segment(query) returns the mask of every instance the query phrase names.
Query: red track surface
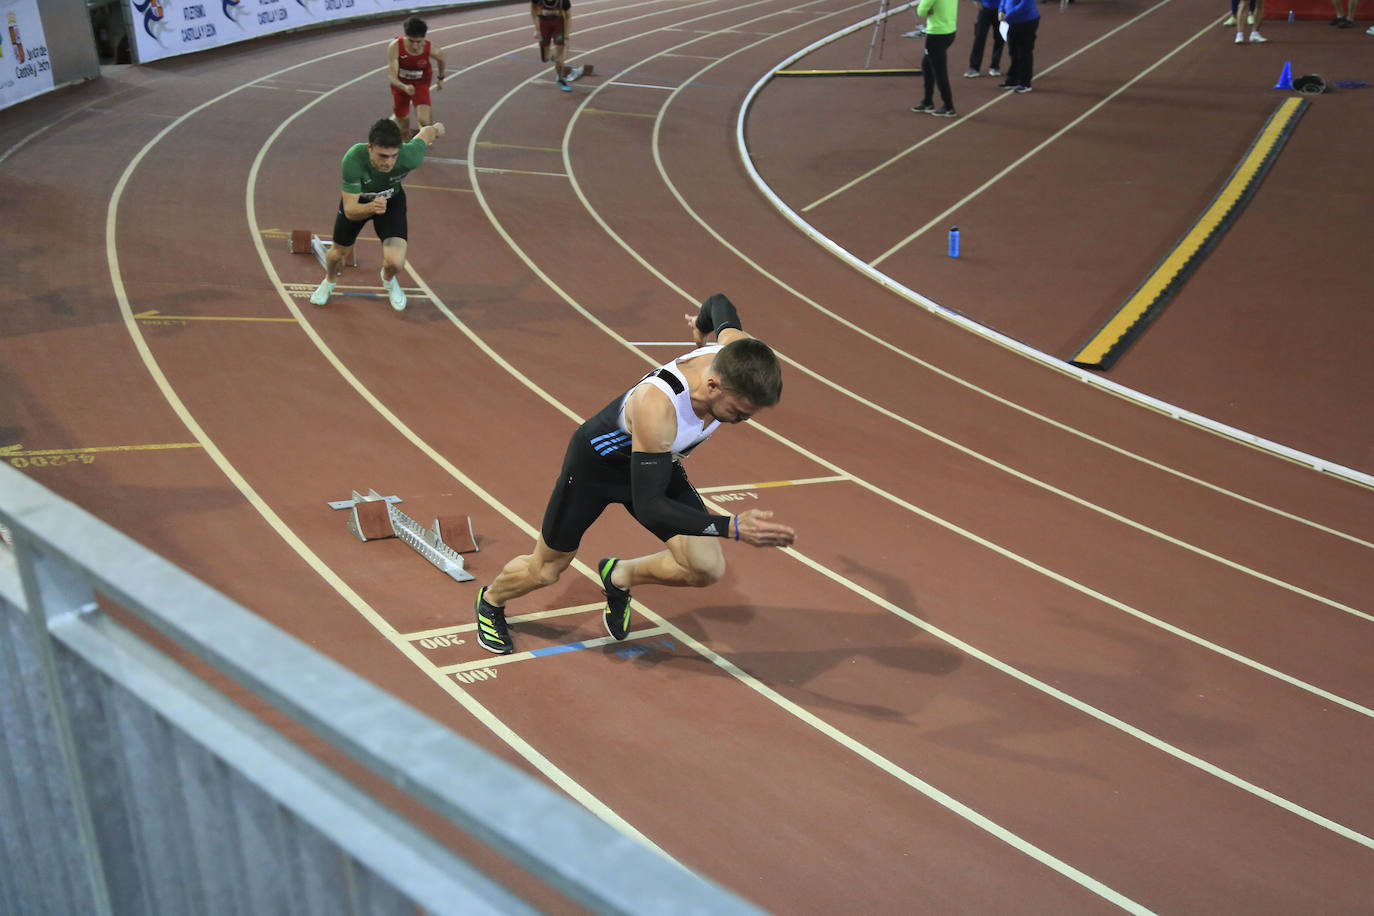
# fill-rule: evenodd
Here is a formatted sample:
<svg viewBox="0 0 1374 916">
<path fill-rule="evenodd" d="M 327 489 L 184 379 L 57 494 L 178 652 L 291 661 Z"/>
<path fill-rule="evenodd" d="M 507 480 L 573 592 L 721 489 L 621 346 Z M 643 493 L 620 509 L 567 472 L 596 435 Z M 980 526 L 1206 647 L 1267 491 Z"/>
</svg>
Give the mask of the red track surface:
<svg viewBox="0 0 1374 916">
<path fill-rule="evenodd" d="M 135 69 L 3 114 L 0 183 L 10 276 L 0 341 L 0 445 L 11 462 L 394 693 L 635 830 L 689 865 L 775 912 L 1367 912 L 1374 895 L 1374 678 L 1374 498 L 1370 491 L 1119 399 L 959 328 L 875 284 L 795 230 L 747 178 L 732 137 L 747 90 L 789 54 L 876 12 L 869 3 L 585 2 L 577 4 L 575 48 L 598 72 L 565 96 L 535 62 L 523 4 L 432 16 L 431 31 L 459 71 L 434 104 L 449 133 L 409 181 L 412 306 L 399 316 L 379 300 L 347 297 L 315 310 L 303 298 L 320 274 L 313 258 L 288 255 L 282 230 L 330 228 L 340 155 L 386 107 L 382 52 L 391 24 L 323 31 Z M 911 115 L 917 84 L 899 79 L 774 81 L 759 95 L 746 126 L 755 166 L 785 204 L 798 211 L 896 156 L 896 162 L 805 213 L 818 230 L 869 262 L 929 224 L 878 266 L 901 283 L 1062 359 L 1070 355 L 1200 214 L 1281 98 L 1270 87 L 1284 60 L 1331 79 L 1370 79 L 1367 40 L 1317 24 L 1269 24 L 1270 45 L 1235 48 L 1211 3 L 1047 5 L 1031 96 L 998 96 L 989 79 L 960 80 L 969 23 L 953 50 L 957 121 Z M 731 571 L 711 590 L 637 593 L 639 635 L 626 643 L 498 663 L 466 631 L 476 584 L 454 585 L 394 540 L 360 545 L 324 503 L 370 487 L 401 495 L 412 518 L 471 514 L 483 548 L 468 560 L 480 583 L 529 545 L 571 427 L 674 347 L 633 343 L 681 340 L 681 315 L 719 289 L 788 361 L 784 403 L 745 428 L 726 431 L 688 461 L 694 481 L 729 504 L 765 504 L 801 532 L 795 552 L 728 549 Z M 1251 205 L 1207 263 L 1110 376 L 1153 396 L 1365 473 L 1374 471 L 1367 227 L 1371 171 L 1351 167 L 1368 144 L 1373 92 L 1317 97 Z M 601 638 L 596 609 L 521 622 L 515 615 L 591 605 L 600 594 L 583 568 L 510 609 L 521 651 Z M 582 559 L 649 552 L 655 543 L 622 513 L 609 512 L 585 541 Z M 812 54 L 804 66 L 860 66 L 873 32 L 866 29 Z M 886 67 L 915 57 L 902 12 L 885 35 Z M 376 286 L 377 245 L 365 241 L 346 283 Z M 944 257 L 945 223 L 961 225 L 964 256 Z"/>
</svg>

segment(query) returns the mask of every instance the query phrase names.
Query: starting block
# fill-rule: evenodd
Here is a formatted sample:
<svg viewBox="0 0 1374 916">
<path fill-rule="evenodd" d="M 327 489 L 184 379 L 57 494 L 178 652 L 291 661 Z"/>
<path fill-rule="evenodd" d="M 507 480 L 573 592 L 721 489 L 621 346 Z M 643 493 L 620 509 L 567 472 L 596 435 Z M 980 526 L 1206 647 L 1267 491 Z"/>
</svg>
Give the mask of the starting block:
<svg viewBox="0 0 1374 916">
<path fill-rule="evenodd" d="M 325 258 L 329 245 L 308 229 L 292 229 L 288 241 L 288 250 L 294 254 L 313 253 L 319 262 L 321 267 L 325 269 Z M 357 267 L 356 247 L 345 266 Z"/>
<path fill-rule="evenodd" d="M 370 488 L 366 496 L 354 491 L 351 499 L 329 502 L 330 508 L 350 510 L 345 527 L 362 542 L 393 537 L 398 538 L 447 575 L 459 582 L 470 581 L 475 578 L 465 570 L 462 553 L 479 551 L 470 517 L 466 516 L 445 520 L 436 518 L 432 527 L 427 530 L 395 506 L 403 500 L 396 496 L 382 496 Z M 446 529 L 452 537 L 462 538 L 452 547 L 443 540 Z"/>
</svg>

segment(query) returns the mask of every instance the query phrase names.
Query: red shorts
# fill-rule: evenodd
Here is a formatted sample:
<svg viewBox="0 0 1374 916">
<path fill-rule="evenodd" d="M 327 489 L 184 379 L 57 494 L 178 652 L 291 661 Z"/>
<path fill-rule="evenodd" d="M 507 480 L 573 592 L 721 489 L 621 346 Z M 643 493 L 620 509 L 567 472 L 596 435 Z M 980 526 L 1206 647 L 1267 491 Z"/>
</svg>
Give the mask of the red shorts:
<svg viewBox="0 0 1374 916">
<path fill-rule="evenodd" d="M 393 110 L 396 117 L 401 118 L 408 117 L 411 105 L 420 106 L 431 106 L 430 84 L 408 83 L 405 84 L 414 87 L 414 96 L 409 96 L 394 85 L 390 86 L 393 98 Z"/>
<path fill-rule="evenodd" d="M 555 45 L 562 46 L 566 43 L 564 33 L 565 21 L 562 15 L 542 16 L 538 17 L 539 42 L 542 60 L 545 56 L 543 52 L 551 42 Z"/>
</svg>

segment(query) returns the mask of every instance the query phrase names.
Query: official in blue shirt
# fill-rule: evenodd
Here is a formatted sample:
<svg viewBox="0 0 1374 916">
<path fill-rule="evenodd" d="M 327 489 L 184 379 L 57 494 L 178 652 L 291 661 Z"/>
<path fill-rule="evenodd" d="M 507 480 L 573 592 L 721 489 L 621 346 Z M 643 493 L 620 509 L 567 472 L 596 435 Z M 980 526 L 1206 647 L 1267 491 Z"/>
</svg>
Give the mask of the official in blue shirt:
<svg viewBox="0 0 1374 916">
<path fill-rule="evenodd" d="M 963 75 L 966 79 L 980 76 L 983 53 L 988 33 L 990 29 L 993 37 L 993 47 L 988 75 L 993 76 L 1001 76 L 1000 68 L 1004 45 L 1004 41 L 997 27 L 999 0 L 973 0 L 979 7 L 978 15 L 974 27 L 974 37 L 967 70 Z"/>
<path fill-rule="evenodd" d="M 1036 0 L 999 0 L 999 20 L 1009 23 L 1006 41 L 1010 62 L 1006 80 L 997 88 L 1024 93 L 1032 91 L 1033 51 L 1040 18 Z"/>
</svg>

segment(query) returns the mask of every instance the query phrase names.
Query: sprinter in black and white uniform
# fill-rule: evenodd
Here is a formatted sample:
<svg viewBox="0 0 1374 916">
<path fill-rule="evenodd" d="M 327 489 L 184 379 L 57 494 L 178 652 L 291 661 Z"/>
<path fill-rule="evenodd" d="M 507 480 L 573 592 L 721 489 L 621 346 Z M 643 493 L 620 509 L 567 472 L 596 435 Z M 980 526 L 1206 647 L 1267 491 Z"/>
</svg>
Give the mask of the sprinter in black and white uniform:
<svg viewBox="0 0 1374 916">
<path fill-rule="evenodd" d="M 686 316 L 698 348 L 654 370 L 580 426 L 573 434 L 533 552 L 510 561 L 492 583 L 479 591 L 476 606 L 479 642 L 488 650 L 503 654 L 514 651 L 505 620 L 506 602 L 555 582 L 572 562 L 584 533 L 610 503 L 621 503 L 647 529 L 665 542 L 665 550 L 632 560 L 602 559 L 597 566 L 607 600 L 603 617 L 607 631 L 616 639 L 624 639 L 629 629 L 630 588 L 646 584 L 699 587 L 717 582 L 725 570 L 721 539 L 732 539 L 758 546 L 790 546 L 796 534 L 791 528 L 771 521 L 772 512 L 753 508 L 731 517 L 709 513 L 679 462 L 723 424 L 743 423 L 759 410 L 776 404 L 781 394 L 781 368 L 770 347 L 743 331 L 736 309 L 723 294 L 707 299 L 697 316 Z"/>
</svg>

